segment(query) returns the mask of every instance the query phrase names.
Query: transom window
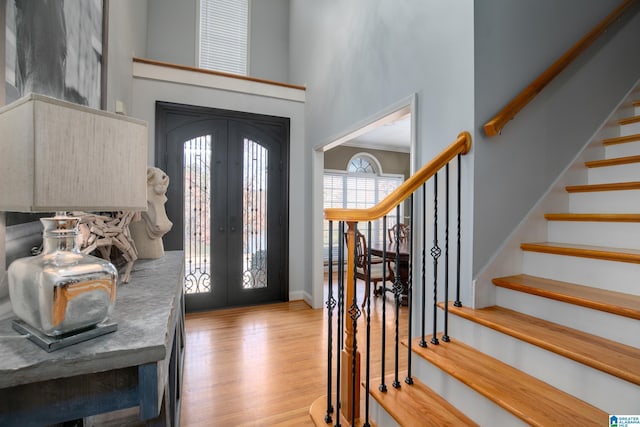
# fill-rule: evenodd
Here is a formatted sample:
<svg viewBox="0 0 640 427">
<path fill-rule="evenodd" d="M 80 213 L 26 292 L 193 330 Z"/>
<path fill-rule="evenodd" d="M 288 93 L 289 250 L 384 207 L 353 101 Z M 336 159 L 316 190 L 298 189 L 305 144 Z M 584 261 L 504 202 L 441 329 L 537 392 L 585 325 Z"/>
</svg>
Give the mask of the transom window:
<svg viewBox="0 0 640 427">
<path fill-rule="evenodd" d="M 243 75 L 247 75 L 248 41 L 248 0 L 200 0 L 199 59 L 198 67 Z"/>
</svg>

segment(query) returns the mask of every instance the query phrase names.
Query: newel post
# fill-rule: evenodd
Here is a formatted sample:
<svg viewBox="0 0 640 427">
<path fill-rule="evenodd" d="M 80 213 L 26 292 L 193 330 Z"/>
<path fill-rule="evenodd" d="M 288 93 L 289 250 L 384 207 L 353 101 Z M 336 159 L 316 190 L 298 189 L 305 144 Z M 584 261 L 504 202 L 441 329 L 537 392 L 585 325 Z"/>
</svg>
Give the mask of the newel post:
<svg viewBox="0 0 640 427">
<path fill-rule="evenodd" d="M 351 306 L 356 296 L 356 279 L 354 274 L 355 268 L 355 248 L 356 236 L 355 234 L 357 222 L 347 222 L 348 227 L 347 232 L 347 261 L 346 286 L 344 310 L 344 327 L 345 333 L 343 350 L 341 354 L 341 364 L 343 367 L 341 378 L 341 394 L 342 398 L 341 409 L 343 414 L 347 420 L 350 420 L 359 418 L 360 406 L 360 354 L 357 348 L 355 335 L 356 331 L 350 313 Z"/>
</svg>

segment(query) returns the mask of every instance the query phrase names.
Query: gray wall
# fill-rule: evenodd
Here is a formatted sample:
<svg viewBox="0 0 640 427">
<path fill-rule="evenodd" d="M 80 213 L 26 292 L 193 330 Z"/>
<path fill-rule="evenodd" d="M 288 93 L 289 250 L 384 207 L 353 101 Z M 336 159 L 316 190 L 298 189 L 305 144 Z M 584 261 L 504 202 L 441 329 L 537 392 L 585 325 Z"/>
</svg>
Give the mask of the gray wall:
<svg viewBox="0 0 640 427">
<path fill-rule="evenodd" d="M 116 100 L 123 103 L 127 114 L 131 113 L 133 86 L 132 72 L 132 57 L 146 57 L 146 44 L 147 10 L 148 0 L 131 1 L 127 0 L 109 0 L 108 64 L 107 101 L 107 110 L 114 111 Z"/>
<path fill-rule="evenodd" d="M 309 155 L 305 168 L 315 175 L 308 192 L 314 196 L 313 204 L 301 213 L 314 216 L 314 228 L 322 230 L 322 153 L 314 153 L 313 149 L 326 144 L 352 130 L 355 123 L 362 123 L 415 94 L 417 99 L 417 110 L 412 117 L 417 127 L 415 158 L 420 166 L 455 140 L 460 131 L 473 129 L 473 0 L 344 0 L 322 1 L 291 0 L 290 9 L 290 76 L 293 83 L 307 86 L 305 141 Z M 472 154 L 462 160 L 467 173 L 463 177 L 463 204 L 471 206 Z M 316 249 L 310 267 L 315 267 L 314 280 L 322 281 L 322 254 Z M 463 231 L 468 236 L 472 235 L 470 214 L 463 225 Z M 313 248 L 321 248 L 322 236 L 314 233 Z M 470 245 L 463 256 L 469 266 L 471 254 Z M 465 283 L 472 283 L 467 270 L 462 278 Z M 464 296 L 470 298 L 470 286 L 464 288 Z M 313 287 L 322 289 L 322 285 L 315 282 Z"/>
<path fill-rule="evenodd" d="M 197 66 L 196 24 L 198 0 L 153 0 L 148 2 L 147 42 L 146 53 L 148 58 L 166 62 L 190 66 Z M 249 76 L 284 82 L 288 82 L 289 56 L 288 52 L 289 22 L 289 0 L 256 0 L 250 2 L 251 6 L 250 15 Z"/>
<path fill-rule="evenodd" d="M 289 82 L 289 0 L 250 0 L 251 9 L 250 13 L 249 76 L 283 82 Z"/>
<path fill-rule="evenodd" d="M 146 53 L 148 58 L 166 62 L 190 66 L 196 66 L 196 36 L 197 0 L 150 0 L 148 4 L 147 39 Z"/>
<path fill-rule="evenodd" d="M 604 2 L 600 0 L 531 0 L 515 2 L 511 0 L 484 0 L 475 2 L 475 121 L 476 125 L 474 179 L 474 276 L 484 266 L 502 243 L 603 122 L 640 76 L 640 57 L 637 46 L 640 35 L 640 13 L 629 23 L 610 31 L 551 84 L 495 137 L 488 139 L 480 128 L 505 104 L 606 16 L 620 2 Z"/>
<path fill-rule="evenodd" d="M 435 0 L 337 0 L 329 2 L 312 2 L 301 0 L 291 0 L 291 64 L 290 75 L 293 82 L 307 85 L 307 143 L 312 147 L 326 143 L 356 123 L 415 93 L 418 93 L 418 152 L 420 160 L 435 153 L 452 141 L 462 129 L 471 129 L 473 116 L 473 2 L 469 0 L 446 2 Z"/>
</svg>

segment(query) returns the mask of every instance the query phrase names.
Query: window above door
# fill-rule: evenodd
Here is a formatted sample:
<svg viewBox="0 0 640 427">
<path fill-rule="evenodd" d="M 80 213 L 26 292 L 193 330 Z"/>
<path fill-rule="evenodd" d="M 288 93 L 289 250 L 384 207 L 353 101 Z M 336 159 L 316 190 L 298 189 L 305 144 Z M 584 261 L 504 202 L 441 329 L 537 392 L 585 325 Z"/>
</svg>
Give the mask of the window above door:
<svg viewBox="0 0 640 427">
<path fill-rule="evenodd" d="M 199 21 L 198 66 L 202 68 L 242 75 L 247 75 L 248 51 L 248 28 L 249 4 L 248 0 L 200 0 Z"/>
</svg>

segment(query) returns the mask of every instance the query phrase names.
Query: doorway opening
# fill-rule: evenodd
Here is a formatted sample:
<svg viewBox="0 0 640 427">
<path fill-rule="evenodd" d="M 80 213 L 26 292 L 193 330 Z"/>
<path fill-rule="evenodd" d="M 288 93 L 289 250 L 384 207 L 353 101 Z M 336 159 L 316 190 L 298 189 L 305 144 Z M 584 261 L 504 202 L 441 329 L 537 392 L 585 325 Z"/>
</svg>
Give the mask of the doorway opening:
<svg viewBox="0 0 640 427">
<path fill-rule="evenodd" d="M 416 94 L 395 104 L 356 125 L 338 138 L 316 148 L 314 155 L 314 204 L 320 208 L 313 211 L 318 215 L 313 218 L 314 236 L 313 306 L 317 308 L 322 306 L 324 287 L 324 275 L 326 268 L 327 237 L 328 229 L 323 217 L 323 208 L 335 204 L 337 200 L 325 200 L 328 176 L 333 175 L 338 171 L 348 175 L 350 167 L 353 174 L 351 180 L 356 191 L 358 178 L 374 182 L 392 181 L 397 180 L 396 185 L 406 179 L 416 170 L 415 159 L 416 129 Z M 376 203 L 388 193 L 382 188 L 367 193 L 366 206 L 343 206 L 346 207 L 368 207 L 369 203 Z M 372 176 L 367 176 L 365 169 L 358 170 L 357 165 L 348 165 L 352 160 L 361 161 L 371 159 Z M 346 203 L 358 203 L 359 198 L 346 197 L 344 192 L 340 192 L 339 198 Z M 333 243 L 343 241 L 334 236 Z M 403 221 L 404 218 L 398 218 L 399 223 Z M 405 211 L 404 216 L 411 214 Z"/>
</svg>

